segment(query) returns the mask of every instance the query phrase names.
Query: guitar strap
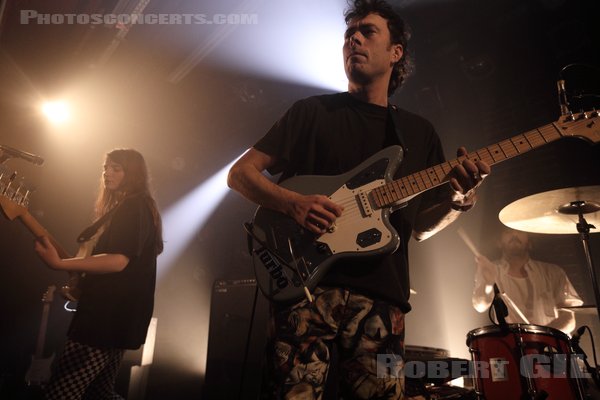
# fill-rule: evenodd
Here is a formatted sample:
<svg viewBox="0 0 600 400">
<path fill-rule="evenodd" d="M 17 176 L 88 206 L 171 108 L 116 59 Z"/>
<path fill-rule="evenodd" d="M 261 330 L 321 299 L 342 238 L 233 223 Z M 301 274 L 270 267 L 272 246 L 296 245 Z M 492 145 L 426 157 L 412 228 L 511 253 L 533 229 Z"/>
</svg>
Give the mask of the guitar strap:
<svg viewBox="0 0 600 400">
<path fill-rule="evenodd" d="M 388 107 L 388 112 L 391 117 L 392 125 L 396 134 L 397 140 L 398 138 L 398 143 L 402 148 L 404 152 L 408 151 L 405 145 L 404 137 L 401 129 L 400 116 L 398 110 L 398 106 L 390 104 Z"/>
<path fill-rule="evenodd" d="M 97 220 L 93 224 L 86 228 L 78 235 L 77 242 L 80 243 L 86 242 L 92 238 L 106 222 L 108 222 L 115 212 L 127 197 L 123 198 L 118 204 Z"/>
</svg>

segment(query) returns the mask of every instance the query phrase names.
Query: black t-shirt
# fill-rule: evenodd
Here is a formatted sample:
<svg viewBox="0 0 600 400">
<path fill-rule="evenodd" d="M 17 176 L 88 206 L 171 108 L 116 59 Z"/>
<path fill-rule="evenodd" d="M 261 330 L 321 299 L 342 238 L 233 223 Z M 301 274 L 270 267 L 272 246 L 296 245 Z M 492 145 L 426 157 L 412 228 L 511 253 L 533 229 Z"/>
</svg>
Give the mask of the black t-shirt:
<svg viewBox="0 0 600 400">
<path fill-rule="evenodd" d="M 123 271 L 114 273 L 100 274 L 87 274 L 81 284 L 82 293 L 68 334 L 71 339 L 81 343 L 97 347 L 135 349 L 144 343 L 148 326 L 153 312 L 155 282 L 156 278 L 155 227 L 148 199 L 143 195 L 137 195 L 125 199 L 118 207 L 105 230 L 101 235 L 92 254 L 121 254 L 129 257 L 129 263 Z"/>
<path fill-rule="evenodd" d="M 387 146 L 400 143 L 391 121 L 391 112 L 396 114 L 405 155 L 395 177 L 399 178 L 443 162 L 444 158 L 439 138 L 431 124 L 421 117 L 394 107 L 387 108 L 359 101 L 347 93 L 311 97 L 296 102 L 254 147 L 258 150 L 278 158 L 278 163 L 268 170 L 272 174 L 282 173 L 281 180 L 296 175 L 338 175 L 355 167 L 367 158 Z M 350 288 L 397 304 L 405 313 L 410 310 L 409 300 L 408 243 L 418 210 L 431 206 L 441 194 L 442 190 L 432 190 L 411 200 L 408 206 L 392 214 L 390 219 L 401 238 L 400 248 L 394 253 L 383 257 L 362 257 L 346 258 L 334 264 L 318 285 Z"/>
</svg>

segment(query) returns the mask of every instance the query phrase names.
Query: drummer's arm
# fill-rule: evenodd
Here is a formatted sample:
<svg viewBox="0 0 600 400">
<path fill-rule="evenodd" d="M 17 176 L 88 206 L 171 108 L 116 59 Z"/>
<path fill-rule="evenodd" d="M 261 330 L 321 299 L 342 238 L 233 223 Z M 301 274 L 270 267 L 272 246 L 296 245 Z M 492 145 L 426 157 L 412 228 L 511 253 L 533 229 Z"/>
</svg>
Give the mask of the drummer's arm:
<svg viewBox="0 0 600 400">
<path fill-rule="evenodd" d="M 568 307 L 581 306 L 583 302 L 568 278 L 565 272 L 561 269 L 557 269 L 560 273 L 559 284 L 555 286 L 559 289 L 557 294 L 558 298 L 556 301 L 556 306 L 558 314 L 558 318 L 557 318 L 551 322 L 551 326 L 567 334 L 569 334 L 576 329 L 576 322 L 575 313 L 571 310 L 565 309 L 560 307 Z"/>
<path fill-rule="evenodd" d="M 492 303 L 494 296 L 494 292 L 493 287 L 497 272 L 495 265 L 484 256 L 476 256 L 476 268 L 472 298 L 472 305 L 478 312 L 482 313 L 488 310 Z"/>
<path fill-rule="evenodd" d="M 550 323 L 550 326 L 560 330 L 566 334 L 570 334 L 576 327 L 576 322 L 574 312 L 570 310 L 558 309 L 558 318 L 554 320 Z"/>
<path fill-rule="evenodd" d="M 482 313 L 488 310 L 492 303 L 494 295 L 493 287 L 489 294 L 484 289 L 489 286 L 485 285 L 478 285 L 476 284 L 473 291 L 472 298 L 472 304 L 476 311 Z"/>
</svg>

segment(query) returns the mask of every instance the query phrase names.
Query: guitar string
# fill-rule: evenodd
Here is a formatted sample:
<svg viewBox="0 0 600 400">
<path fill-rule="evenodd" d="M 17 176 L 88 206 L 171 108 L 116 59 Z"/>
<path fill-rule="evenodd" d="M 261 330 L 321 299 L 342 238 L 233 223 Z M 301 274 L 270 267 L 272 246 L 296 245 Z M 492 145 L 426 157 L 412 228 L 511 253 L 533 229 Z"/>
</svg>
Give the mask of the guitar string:
<svg viewBox="0 0 600 400">
<path fill-rule="evenodd" d="M 350 196 L 346 196 L 338 198 L 333 200 L 344 207 L 344 210 L 339 218 L 335 219 L 337 224 L 343 224 L 348 223 L 362 218 L 362 214 L 360 210 L 359 204 L 357 200 L 357 194 L 353 194 Z"/>
<path fill-rule="evenodd" d="M 358 220 L 362 220 L 363 218 L 362 208 L 358 199 L 357 199 L 360 193 L 352 193 L 349 195 L 342 196 L 338 198 L 331 198 L 331 200 L 342 206 L 344 209 L 341 216 L 335 220 L 337 224 L 347 224 Z"/>
</svg>

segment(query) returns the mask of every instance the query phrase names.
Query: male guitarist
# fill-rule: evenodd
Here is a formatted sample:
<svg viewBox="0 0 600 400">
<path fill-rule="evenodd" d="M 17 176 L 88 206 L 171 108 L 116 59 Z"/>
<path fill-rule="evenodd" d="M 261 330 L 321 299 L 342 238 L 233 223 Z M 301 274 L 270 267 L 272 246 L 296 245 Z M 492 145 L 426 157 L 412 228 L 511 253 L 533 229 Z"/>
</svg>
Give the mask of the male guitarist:
<svg viewBox="0 0 600 400">
<path fill-rule="evenodd" d="M 273 183 L 261 173 L 266 169 L 272 174 L 282 173 L 281 180 L 297 175 L 338 175 L 355 167 L 378 151 L 391 145 L 401 145 L 405 153 L 396 176 L 401 177 L 444 162 L 442 147 L 434 128 L 425 119 L 389 104 L 388 99 L 403 82 L 409 70 L 409 62 L 406 56 L 408 36 L 403 19 L 383 0 L 356 0 L 345 15 L 347 27 L 343 49 L 344 66 L 349 81 L 348 92 L 312 97 L 298 101 L 286 113 L 230 170 L 228 184 L 253 202 L 291 217 L 297 224 L 319 236 L 335 228 L 334 223 L 351 210 L 321 194 L 302 194 Z M 401 237 L 398 251 L 379 257 L 344 259 L 331 267 L 311 295 L 292 304 L 274 301 L 271 314 L 272 329 L 268 353 L 270 361 L 268 397 L 289 399 L 322 398 L 329 369 L 331 352 L 335 345 L 338 354 L 339 394 L 345 398 L 404 398 L 402 373 L 378 374 L 376 364 L 378 354 L 395 360 L 396 372 L 401 369 L 404 346 L 404 315 L 410 310 L 407 250 L 411 232 L 417 240 L 426 239 L 446 226 L 475 203 L 474 190 L 490 172 L 489 166 L 482 161 L 473 162 L 465 159 L 462 164 L 456 165 L 447 178 L 451 185 L 441 185 L 410 201 L 408 205 L 392 214 L 391 222 Z M 465 148 L 459 148 L 459 156 L 466 154 Z"/>
</svg>

